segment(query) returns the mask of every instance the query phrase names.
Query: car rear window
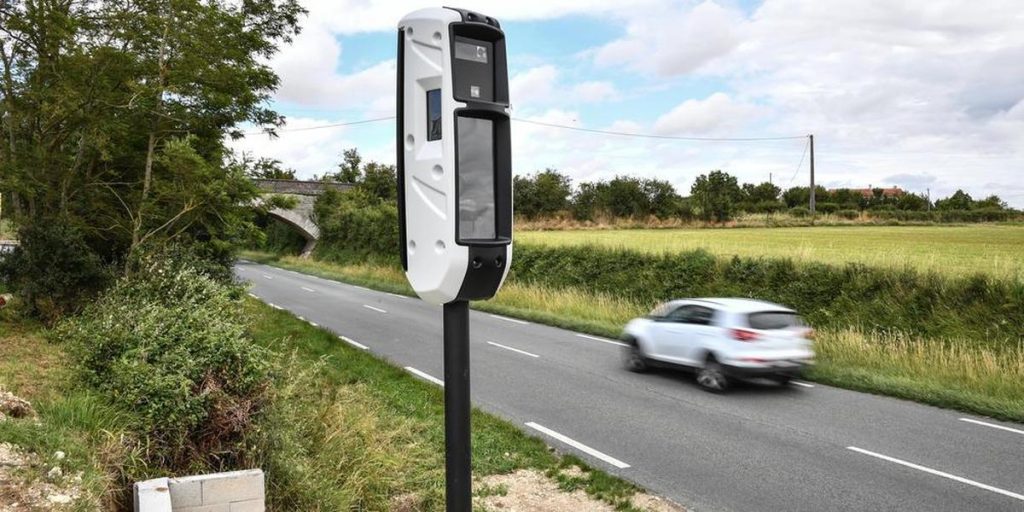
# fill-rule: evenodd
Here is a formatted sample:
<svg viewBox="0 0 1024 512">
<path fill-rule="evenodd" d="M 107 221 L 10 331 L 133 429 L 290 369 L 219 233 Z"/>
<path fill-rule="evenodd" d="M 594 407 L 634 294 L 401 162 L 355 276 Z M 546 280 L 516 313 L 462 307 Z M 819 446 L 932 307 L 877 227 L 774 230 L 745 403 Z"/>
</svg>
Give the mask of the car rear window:
<svg viewBox="0 0 1024 512">
<path fill-rule="evenodd" d="M 776 311 L 762 312 L 752 313 L 748 315 L 748 323 L 751 328 L 762 330 L 770 330 L 785 329 L 795 327 L 799 327 L 805 325 L 801 317 L 797 314 L 792 312 Z"/>
</svg>

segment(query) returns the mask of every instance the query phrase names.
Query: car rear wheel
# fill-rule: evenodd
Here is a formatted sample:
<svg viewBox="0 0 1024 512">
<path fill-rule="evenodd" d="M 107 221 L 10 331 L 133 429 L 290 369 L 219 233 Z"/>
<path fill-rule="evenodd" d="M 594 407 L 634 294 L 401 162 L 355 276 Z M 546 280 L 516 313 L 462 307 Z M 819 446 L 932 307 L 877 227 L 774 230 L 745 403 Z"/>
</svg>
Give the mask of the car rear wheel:
<svg viewBox="0 0 1024 512">
<path fill-rule="evenodd" d="M 778 375 L 771 378 L 776 383 L 781 386 L 788 386 L 794 378 L 789 375 Z"/>
<path fill-rule="evenodd" d="M 625 363 L 626 368 L 630 371 L 639 373 L 647 371 L 649 369 L 649 365 L 647 359 L 639 346 L 638 342 L 633 338 L 628 338 L 624 341 L 630 345 L 626 350 Z"/>
<path fill-rule="evenodd" d="M 709 356 L 703 367 L 698 369 L 696 379 L 699 386 L 705 390 L 713 392 L 721 392 L 726 390 L 729 386 L 728 378 L 723 371 L 720 364 L 715 360 L 713 356 Z"/>
</svg>

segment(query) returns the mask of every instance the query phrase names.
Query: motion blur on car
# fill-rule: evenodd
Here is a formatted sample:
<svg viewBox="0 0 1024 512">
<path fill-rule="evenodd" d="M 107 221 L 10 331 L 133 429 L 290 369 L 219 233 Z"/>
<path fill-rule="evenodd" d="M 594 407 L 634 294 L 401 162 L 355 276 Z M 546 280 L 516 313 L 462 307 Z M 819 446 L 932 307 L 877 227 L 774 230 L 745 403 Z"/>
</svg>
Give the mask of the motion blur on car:
<svg viewBox="0 0 1024 512">
<path fill-rule="evenodd" d="M 631 320 L 624 328 L 623 341 L 627 344 L 625 362 L 627 369 L 640 373 L 654 367 L 684 368 L 695 371 L 697 384 L 708 391 L 723 392 L 736 380 L 767 379 L 786 386 L 793 379 L 799 377 L 814 360 L 812 341 L 814 332 L 794 310 L 781 305 L 757 300 L 730 298 L 675 299 L 659 305 L 647 316 Z"/>
</svg>

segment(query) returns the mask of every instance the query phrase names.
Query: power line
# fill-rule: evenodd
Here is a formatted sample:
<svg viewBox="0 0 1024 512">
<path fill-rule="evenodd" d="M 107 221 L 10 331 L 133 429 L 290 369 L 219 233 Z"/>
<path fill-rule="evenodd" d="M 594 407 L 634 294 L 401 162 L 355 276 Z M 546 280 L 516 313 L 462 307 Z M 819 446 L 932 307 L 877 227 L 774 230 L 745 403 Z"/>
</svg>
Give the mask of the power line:
<svg viewBox="0 0 1024 512">
<path fill-rule="evenodd" d="M 792 140 L 805 138 L 805 135 L 797 136 L 765 137 L 752 137 L 736 138 L 714 137 L 690 137 L 678 136 L 658 135 L 591 129 L 518 118 L 511 118 L 515 121 L 544 126 L 593 133 L 632 137 L 669 140 L 700 141 L 723 142 L 741 142 L 764 141 Z"/>
<path fill-rule="evenodd" d="M 282 132 L 293 132 L 314 130 L 365 124 L 396 119 L 396 116 L 391 116 L 387 117 L 383 117 L 349 122 L 345 122 L 321 125 L 297 128 L 287 128 L 276 130 Z M 256 132 L 246 132 L 242 135 L 255 135 L 264 134 L 267 132 L 261 131 Z"/>
<path fill-rule="evenodd" d="M 700 141 L 719 142 L 743 142 L 793 140 L 805 138 L 807 136 L 753 137 L 730 138 L 724 137 L 692 137 L 646 134 L 606 130 L 591 129 L 519 118 L 511 118 L 513 121 L 561 129 L 565 129 L 590 133 L 630 137 L 666 140 Z M 365 124 L 396 119 L 396 115 L 378 118 L 298 128 L 276 130 L 282 132 L 296 132 Z M 259 132 L 247 132 L 243 135 L 256 135 L 266 133 L 261 131 Z"/>
<path fill-rule="evenodd" d="M 799 172 L 800 168 L 802 167 L 802 163 L 807 153 L 808 145 L 809 147 L 809 142 L 806 142 L 800 160 L 796 169 L 793 175 L 787 184 L 787 188 L 791 184 Z"/>
</svg>

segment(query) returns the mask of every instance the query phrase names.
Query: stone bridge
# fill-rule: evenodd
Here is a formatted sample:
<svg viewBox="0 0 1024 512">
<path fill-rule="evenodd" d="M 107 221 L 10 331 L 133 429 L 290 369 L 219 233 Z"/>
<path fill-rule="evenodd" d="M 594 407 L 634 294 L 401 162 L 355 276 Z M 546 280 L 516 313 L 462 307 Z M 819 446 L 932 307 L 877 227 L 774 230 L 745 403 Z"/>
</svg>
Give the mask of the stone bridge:
<svg viewBox="0 0 1024 512">
<path fill-rule="evenodd" d="M 315 247 L 321 232 L 312 217 L 316 196 L 329 189 L 345 191 L 355 186 L 347 183 L 269 179 L 254 179 L 254 183 L 261 189 L 264 195 L 277 195 L 296 198 L 298 204 L 292 209 L 275 208 L 268 211 L 270 215 L 295 228 L 306 240 L 306 244 L 302 252 L 302 257 L 307 257 Z"/>
</svg>

